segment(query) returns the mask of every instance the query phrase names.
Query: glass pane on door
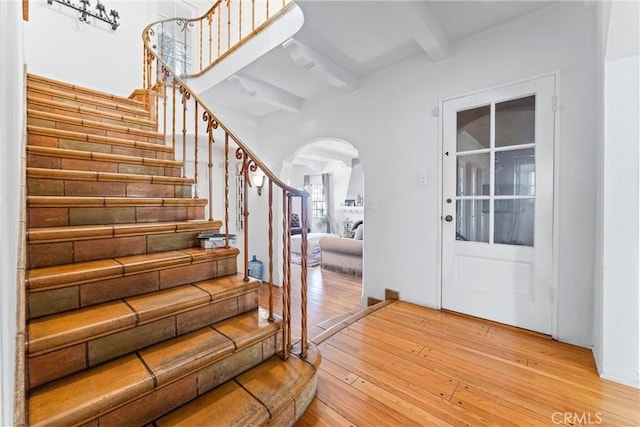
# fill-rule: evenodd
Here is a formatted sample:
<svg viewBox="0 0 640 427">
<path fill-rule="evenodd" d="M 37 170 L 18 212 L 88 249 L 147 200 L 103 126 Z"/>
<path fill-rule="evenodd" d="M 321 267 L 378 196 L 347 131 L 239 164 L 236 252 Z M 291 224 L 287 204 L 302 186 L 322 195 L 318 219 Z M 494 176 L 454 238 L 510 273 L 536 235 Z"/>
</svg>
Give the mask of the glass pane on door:
<svg viewBox="0 0 640 427">
<path fill-rule="evenodd" d="M 503 244 L 527 246 L 534 246 L 534 207 L 535 203 L 534 199 L 508 199 L 506 200 L 495 200 L 494 211 L 494 243 Z"/>
<path fill-rule="evenodd" d="M 489 199 L 486 200 L 458 200 L 456 203 L 456 240 L 467 241 L 482 242 L 489 243 Z"/>
<path fill-rule="evenodd" d="M 494 168 L 495 180 L 495 195 L 522 195 L 531 196 L 535 195 L 535 148 L 528 148 L 522 149 L 495 152 Z"/>
<path fill-rule="evenodd" d="M 489 195 L 490 175 L 490 153 L 478 153 L 480 154 L 457 155 L 457 196 L 466 196 Z"/>
<path fill-rule="evenodd" d="M 485 149 L 490 147 L 490 119 L 491 109 L 490 105 L 484 106 L 457 112 L 457 139 L 456 148 L 457 152 L 469 151 L 481 149 Z"/>
<path fill-rule="evenodd" d="M 535 143 L 535 95 L 521 98 L 498 103 L 495 104 L 495 147 L 502 147 Z"/>
</svg>

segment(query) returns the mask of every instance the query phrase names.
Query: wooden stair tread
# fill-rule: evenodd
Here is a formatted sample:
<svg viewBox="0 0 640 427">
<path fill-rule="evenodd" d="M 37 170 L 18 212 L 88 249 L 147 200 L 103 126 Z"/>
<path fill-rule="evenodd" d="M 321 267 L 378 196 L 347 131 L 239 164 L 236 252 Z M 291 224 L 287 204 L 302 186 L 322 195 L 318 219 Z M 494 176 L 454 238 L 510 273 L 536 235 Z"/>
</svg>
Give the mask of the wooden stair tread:
<svg viewBox="0 0 640 427">
<path fill-rule="evenodd" d="M 112 94 L 105 92 L 77 85 L 71 84 L 36 74 L 28 73 L 27 78 L 28 83 L 34 83 L 54 85 L 76 92 L 80 92 L 112 100 L 116 102 L 127 104 L 141 109 L 145 108 L 143 102 L 129 98 Z"/>
<path fill-rule="evenodd" d="M 214 279 L 212 279 L 195 283 L 195 285 L 209 293 L 213 299 L 221 299 L 225 298 L 230 294 L 235 293 L 237 290 L 241 292 L 243 288 L 246 293 L 252 289 L 253 289 L 254 283 L 253 284 L 254 279 L 250 277 L 248 281 L 245 281 L 241 279 L 242 283 L 238 283 L 238 276 L 225 276 Z"/>
<path fill-rule="evenodd" d="M 221 426 L 250 426 L 265 425 L 269 420 L 269 414 L 264 406 L 234 381 L 230 381 L 175 411 L 161 418 L 154 423 L 156 427 L 163 427 L 167 426 L 178 427 L 206 426 L 214 423 Z"/>
<path fill-rule="evenodd" d="M 189 178 L 153 175 L 102 172 L 90 171 L 54 169 L 27 167 L 27 178 L 66 180 L 99 181 L 108 182 L 135 182 L 153 184 L 165 184 L 190 185 L 195 183 L 195 178 Z"/>
<path fill-rule="evenodd" d="M 28 105 L 34 105 L 46 107 L 53 109 L 67 111 L 73 113 L 77 113 L 95 116 L 115 121 L 120 121 L 124 123 L 134 124 L 152 128 L 157 128 L 157 123 L 153 120 L 140 118 L 98 110 L 86 107 L 64 103 L 47 99 L 30 96 L 27 96 L 27 101 Z"/>
<path fill-rule="evenodd" d="M 112 109 L 129 113 L 134 114 L 144 115 L 148 117 L 149 113 L 144 109 L 141 103 L 137 105 L 133 105 L 123 101 L 122 99 L 106 99 L 84 95 L 76 94 L 67 91 L 50 88 L 40 85 L 28 84 L 28 91 L 42 94 L 53 97 L 61 98 Z"/>
<path fill-rule="evenodd" d="M 192 231 L 205 231 L 219 229 L 222 223 L 221 221 L 195 220 L 191 221 L 166 222 L 150 223 L 124 224 L 96 225 L 55 227 L 31 228 L 27 230 L 27 240 L 32 243 L 54 242 L 84 240 L 102 238 L 124 237 L 175 232 Z"/>
<path fill-rule="evenodd" d="M 294 356 L 290 357 L 285 363 L 278 357 L 274 357 L 264 363 L 237 377 L 236 381 L 266 406 L 271 414 L 277 414 L 286 404 L 291 399 L 291 395 L 298 395 L 307 384 L 310 378 L 315 375 L 316 370 L 320 363 L 320 354 L 315 346 L 310 345 L 307 360 L 304 361 Z"/>
<path fill-rule="evenodd" d="M 85 341 L 91 338 L 103 336 L 109 333 L 113 333 L 136 325 L 136 314 L 123 300 L 104 304 L 41 318 L 29 321 L 28 330 L 29 337 L 28 346 L 28 352 L 32 355 Z"/>
<path fill-rule="evenodd" d="M 320 359 L 319 352 L 312 345 L 309 350 L 309 358 L 314 364 L 308 363 L 293 355 L 286 361 L 281 360 L 277 355 L 228 382 L 158 419 L 154 423 L 157 427 L 172 426 L 191 426 L 216 424 L 230 426 L 263 425 L 271 423 L 275 425 L 292 425 L 303 413 L 315 394 L 316 386 L 316 372 Z"/>
<path fill-rule="evenodd" d="M 152 131 L 107 123 L 91 120 L 73 117 L 67 115 L 47 112 L 31 109 L 27 109 L 27 117 L 30 118 L 40 119 L 86 127 L 91 128 L 108 130 L 121 133 L 148 137 L 153 138 L 164 138 L 163 134 L 156 131 Z"/>
<path fill-rule="evenodd" d="M 241 350 L 247 346 L 240 346 L 239 343 L 257 343 L 277 333 L 281 326 L 280 322 L 267 322 L 268 312 L 258 309 L 231 318 L 214 324 L 209 328 L 203 328 L 193 332 L 142 350 L 139 353 L 153 373 L 159 386 L 166 384 L 188 374 L 217 360 L 228 354 Z M 252 329 L 246 329 L 240 334 L 230 337 L 220 331 L 220 322 L 226 325 L 238 322 L 246 322 L 246 318 L 256 318 L 255 322 L 261 326 Z"/>
<path fill-rule="evenodd" d="M 168 153 L 173 152 L 173 148 L 169 146 L 158 143 L 146 142 L 114 137 L 105 136 L 79 132 L 55 129 L 40 126 L 28 125 L 27 130 L 29 134 L 33 134 L 80 141 L 101 144 L 105 144 L 159 151 Z"/>
<path fill-rule="evenodd" d="M 225 356 L 233 353 L 234 349 L 233 343 L 225 336 L 210 328 L 203 328 L 196 331 L 140 351 L 140 357 L 145 361 L 145 365 L 153 372 L 158 386 L 164 385 L 221 359 Z"/>
<path fill-rule="evenodd" d="M 212 300 L 209 294 L 202 290 L 192 285 L 185 285 L 139 296 L 126 298 L 125 301 L 130 308 L 136 313 L 139 324 L 176 314 L 198 306 L 204 305 L 208 303 Z"/>
<path fill-rule="evenodd" d="M 268 322 L 268 313 L 262 309 L 257 310 L 216 324 L 215 329 L 227 337 L 234 341 L 237 349 L 247 347 L 275 333 L 277 329 L 273 322 Z"/>
<path fill-rule="evenodd" d="M 86 151 L 41 146 L 27 145 L 27 153 L 32 154 L 54 157 L 61 157 L 73 159 L 101 161 L 114 162 L 154 166 L 177 167 L 182 167 L 182 162 L 177 160 L 161 159 L 112 154 L 106 153 Z"/>
<path fill-rule="evenodd" d="M 178 251 L 170 251 L 100 260 L 31 269 L 27 272 L 27 286 L 30 291 L 35 291 L 74 285 L 139 273 L 182 265 L 186 265 L 209 260 L 221 259 L 236 256 L 240 252 L 236 247 L 211 249 L 191 248 Z"/>
<path fill-rule="evenodd" d="M 135 197 L 100 197 L 78 196 L 27 196 L 27 203 L 29 207 L 107 207 L 130 206 L 205 206 L 207 203 L 207 199 L 195 198 L 157 198 Z"/>
<path fill-rule="evenodd" d="M 65 426 L 79 424 L 92 417 L 95 412 L 118 406 L 138 396 L 151 392 L 154 386 L 153 378 L 139 358 L 135 355 L 129 355 L 100 366 L 90 371 L 90 375 L 85 374 L 69 376 L 58 381 L 34 390 L 29 398 L 29 425 L 33 427 L 44 426 Z"/>
<path fill-rule="evenodd" d="M 221 299 L 214 300 L 213 296 L 206 291 L 194 285 L 184 285 L 121 300 L 88 307 L 31 320 L 28 327 L 29 334 L 28 351 L 30 355 L 51 351 L 78 343 L 83 342 L 167 317 L 208 304 Z M 273 324 L 268 322 L 264 313 L 255 313 L 221 324 L 221 333 L 233 340 L 237 348 L 243 347 L 274 333 Z M 236 283 L 236 294 L 242 294 L 246 288 L 242 279 L 237 276 L 232 276 Z M 248 284 L 253 290 L 257 290 L 259 282 L 253 278 Z M 244 335 L 253 335 L 251 343 L 240 341 Z M 242 325 L 233 327 L 237 322 Z"/>
<path fill-rule="evenodd" d="M 120 406 L 138 399 L 175 381 L 202 370 L 236 353 L 234 342 L 215 330 L 216 323 L 143 349 L 134 354 L 125 355 L 101 365 L 68 376 L 61 379 L 34 389 L 29 399 L 30 425 L 63 425 L 76 425 L 96 418 Z M 272 328 L 275 334 L 280 328 L 280 322 L 275 322 Z M 238 315 L 241 320 L 246 315 Z M 249 335 L 256 331 L 248 331 Z"/>
</svg>

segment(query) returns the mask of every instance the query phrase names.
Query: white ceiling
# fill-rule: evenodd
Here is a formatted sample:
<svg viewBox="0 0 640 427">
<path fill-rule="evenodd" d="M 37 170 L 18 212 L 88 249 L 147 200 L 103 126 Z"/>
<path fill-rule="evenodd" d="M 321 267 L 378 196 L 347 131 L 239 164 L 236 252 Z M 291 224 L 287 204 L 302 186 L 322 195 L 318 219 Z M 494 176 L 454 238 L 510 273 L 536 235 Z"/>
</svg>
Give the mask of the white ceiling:
<svg viewBox="0 0 640 427">
<path fill-rule="evenodd" d="M 428 1 L 428 7 L 436 18 L 449 41 L 455 41 L 508 21 L 554 3 L 554 1 Z"/>
<path fill-rule="evenodd" d="M 331 76 L 347 76 L 350 82 L 421 53 L 438 58 L 425 48 L 425 40 L 447 54 L 447 44 L 554 3 L 547 1 L 429 1 L 407 2 L 403 0 L 389 1 L 354 1 L 296 0 L 304 15 L 304 24 L 293 40 L 312 51 L 311 72 L 294 63 L 291 49 L 279 46 L 239 71 L 238 75 L 255 83 L 262 83 L 264 90 L 249 90 L 238 82 L 226 80 L 206 92 L 205 101 L 217 108 L 258 118 L 282 109 L 295 112 L 305 101 L 335 90 L 356 90 L 353 86 L 336 87 L 335 80 L 330 84 Z M 328 63 L 324 68 L 317 64 Z"/>
</svg>

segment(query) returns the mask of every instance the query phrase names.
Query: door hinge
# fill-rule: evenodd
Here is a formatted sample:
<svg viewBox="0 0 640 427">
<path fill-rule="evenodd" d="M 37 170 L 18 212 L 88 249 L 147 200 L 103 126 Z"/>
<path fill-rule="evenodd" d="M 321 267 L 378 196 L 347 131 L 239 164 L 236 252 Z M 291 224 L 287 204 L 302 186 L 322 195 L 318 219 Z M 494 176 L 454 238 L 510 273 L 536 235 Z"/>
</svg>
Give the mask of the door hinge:
<svg viewBox="0 0 640 427">
<path fill-rule="evenodd" d="M 555 112 L 556 112 L 558 107 L 557 102 L 558 100 L 557 95 L 553 95 L 555 96 L 552 96 L 552 111 Z"/>
<path fill-rule="evenodd" d="M 552 304 L 554 304 L 556 299 L 555 290 L 555 288 L 551 287 L 549 289 L 549 302 Z"/>
</svg>

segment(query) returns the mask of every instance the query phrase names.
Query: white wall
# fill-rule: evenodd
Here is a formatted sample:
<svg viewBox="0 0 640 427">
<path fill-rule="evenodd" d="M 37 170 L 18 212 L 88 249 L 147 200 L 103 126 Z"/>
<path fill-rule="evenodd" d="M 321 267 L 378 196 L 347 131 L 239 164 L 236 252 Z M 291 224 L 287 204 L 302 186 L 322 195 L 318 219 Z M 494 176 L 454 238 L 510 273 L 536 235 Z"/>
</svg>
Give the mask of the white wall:
<svg viewBox="0 0 640 427">
<path fill-rule="evenodd" d="M 48 5 L 46 1 L 30 1 L 30 21 L 25 24 L 25 54 L 29 72 L 87 87 L 128 97 L 134 89 L 142 87 L 142 31 L 147 24 L 156 20 L 155 7 L 152 0 L 127 1 L 123 0 L 104 0 L 107 11 L 114 8 L 119 12 L 121 25 L 114 31 L 105 23 L 93 19 L 90 25 L 78 20 L 79 12 L 56 3 Z M 91 8 L 95 8 L 95 2 L 91 2 Z"/>
<path fill-rule="evenodd" d="M 0 74 L 0 94 L 0 142 L 0 168 L 2 175 L 0 182 L 0 266 L 0 342 L 0 425 L 6 426 L 13 425 L 15 388 L 17 313 L 17 282 L 19 223 L 22 142 L 24 121 L 23 62 L 22 10 L 20 1 L 2 1 L 0 5 Z"/>
<path fill-rule="evenodd" d="M 595 61 L 595 10 L 574 2 L 562 2 L 452 44 L 451 57 L 435 64 L 425 55 L 420 55 L 362 79 L 360 89 L 353 93 L 337 93 L 306 103 L 297 115 L 285 113 L 269 115 L 259 128 L 260 144 L 256 149 L 270 165 L 281 164 L 283 157 L 299 148 L 301 142 L 323 137 L 339 138 L 350 141 L 359 151 L 365 178 L 365 212 L 367 231 L 364 259 L 365 296 L 383 297 L 385 288 L 397 289 L 405 300 L 432 307 L 439 307 L 439 240 L 440 226 L 439 197 L 440 142 L 438 134 L 439 119 L 431 116 L 431 111 L 441 100 L 560 68 L 562 75 L 559 118 L 560 130 L 557 186 L 559 190 L 558 219 L 559 246 L 557 251 L 559 293 L 558 338 L 583 345 L 592 345 L 592 314 L 593 272 L 586 267 L 594 263 L 595 189 L 596 107 L 593 102 L 597 92 Z M 426 175 L 426 185 L 419 185 L 419 175 Z"/>
<path fill-rule="evenodd" d="M 600 133 L 599 192 L 598 242 L 595 274 L 596 280 L 594 314 L 595 319 L 594 342 L 594 354 L 601 376 L 640 388 L 640 284 L 639 271 L 640 241 L 639 237 L 640 205 L 640 151 L 638 143 L 640 139 L 640 60 L 639 31 L 640 9 L 637 3 L 617 3 L 608 3 L 599 9 L 601 21 L 600 46 L 601 80 L 603 107 L 601 111 L 602 128 Z"/>
</svg>

